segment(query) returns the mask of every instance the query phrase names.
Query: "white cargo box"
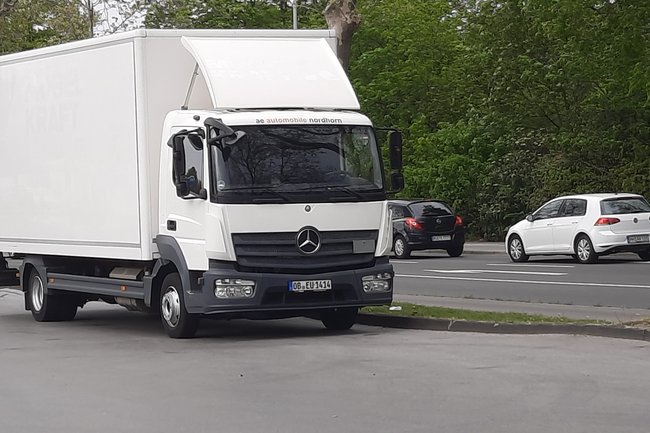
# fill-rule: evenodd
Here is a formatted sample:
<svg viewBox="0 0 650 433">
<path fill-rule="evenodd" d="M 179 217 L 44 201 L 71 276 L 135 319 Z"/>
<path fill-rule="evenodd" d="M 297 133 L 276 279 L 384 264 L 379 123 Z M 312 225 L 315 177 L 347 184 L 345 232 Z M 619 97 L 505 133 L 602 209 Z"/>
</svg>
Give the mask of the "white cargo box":
<svg viewBox="0 0 650 433">
<path fill-rule="evenodd" d="M 336 39 L 332 31 L 214 30 L 141 30 L 118 35 L 67 44 L 0 57 L 0 252 L 148 260 L 156 252 L 152 240 L 158 233 L 158 173 L 163 123 L 166 113 L 180 108 L 185 101 L 190 79 L 198 62 L 200 73 L 188 104 L 191 109 L 236 108 L 359 108 L 350 84 L 333 66 Z M 277 41 L 287 50 L 295 51 L 295 62 L 282 62 L 271 40 Z M 324 84 L 321 92 L 313 92 L 315 82 Z M 296 73 L 297 67 L 308 68 Z"/>
</svg>

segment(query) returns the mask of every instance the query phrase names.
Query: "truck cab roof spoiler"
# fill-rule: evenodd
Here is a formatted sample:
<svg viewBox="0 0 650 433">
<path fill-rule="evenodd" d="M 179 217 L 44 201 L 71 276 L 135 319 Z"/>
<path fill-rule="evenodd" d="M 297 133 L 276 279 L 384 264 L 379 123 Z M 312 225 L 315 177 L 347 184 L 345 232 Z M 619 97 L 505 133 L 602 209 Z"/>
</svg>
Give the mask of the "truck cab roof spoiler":
<svg viewBox="0 0 650 433">
<path fill-rule="evenodd" d="M 360 106 L 351 84 L 331 47 L 324 38 L 220 38 L 183 36 L 181 40 L 183 45 L 194 57 L 205 80 L 215 109 L 246 108 L 304 108 L 358 110 Z"/>
</svg>

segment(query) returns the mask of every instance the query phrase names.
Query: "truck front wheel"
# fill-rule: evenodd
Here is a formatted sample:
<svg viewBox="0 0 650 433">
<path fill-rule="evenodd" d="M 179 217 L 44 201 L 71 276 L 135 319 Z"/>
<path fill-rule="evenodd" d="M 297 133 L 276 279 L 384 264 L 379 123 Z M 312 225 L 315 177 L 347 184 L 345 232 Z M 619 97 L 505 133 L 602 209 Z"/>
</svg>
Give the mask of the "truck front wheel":
<svg viewBox="0 0 650 433">
<path fill-rule="evenodd" d="M 162 323 L 165 330 L 171 338 L 189 338 L 193 337 L 198 327 L 199 321 L 199 317 L 186 311 L 181 280 L 177 272 L 168 275 L 164 278 L 160 294 L 160 302 L 159 307 Z"/>
<path fill-rule="evenodd" d="M 320 317 L 323 324 L 328 330 L 348 330 L 355 324 L 358 313 L 358 307 L 347 307 L 345 308 L 339 308 L 329 309 L 321 311 Z"/>
<path fill-rule="evenodd" d="M 66 321 L 73 320 L 77 311 L 77 304 L 69 297 L 63 294 L 55 295 L 47 293 L 47 289 L 43 278 L 36 269 L 33 269 L 30 274 L 28 282 L 27 293 L 29 306 L 34 319 L 39 322 L 60 321 Z"/>
</svg>

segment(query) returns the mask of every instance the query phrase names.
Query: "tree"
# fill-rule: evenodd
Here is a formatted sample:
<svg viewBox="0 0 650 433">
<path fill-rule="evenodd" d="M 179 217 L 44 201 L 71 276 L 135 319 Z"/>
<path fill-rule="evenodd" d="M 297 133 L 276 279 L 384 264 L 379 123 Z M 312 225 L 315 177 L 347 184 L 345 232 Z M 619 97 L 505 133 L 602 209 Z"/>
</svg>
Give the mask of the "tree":
<svg viewBox="0 0 650 433">
<path fill-rule="evenodd" d="M 143 0 L 78 0 L 79 7 L 83 12 L 87 20 L 88 38 L 99 35 L 112 34 L 121 31 L 130 30 L 141 26 L 147 10 L 147 6 L 150 2 Z"/>
<path fill-rule="evenodd" d="M 36 1 L 16 0 L 8 7 L 9 3 L 4 0 L 4 15 L 0 15 L 0 53 L 3 54 L 52 45 L 85 37 L 85 19 L 75 1 L 37 0 Z"/>
<path fill-rule="evenodd" d="M 253 0 L 161 0 L 150 5 L 147 12 L 145 23 L 148 28 L 199 28 L 232 29 L 246 28 L 269 29 L 292 28 L 292 12 L 289 0 L 271 0 L 267 1 Z M 301 28 L 321 28 L 325 26 L 321 8 L 324 0 L 304 1 L 298 4 L 298 17 Z"/>
<path fill-rule="evenodd" d="M 356 6 L 353 0 L 330 0 L 325 8 L 324 13 L 329 28 L 334 29 L 336 33 L 338 41 L 338 56 L 343 68 L 348 71 L 351 53 L 352 37 L 361 24 L 361 15 L 356 11 Z"/>
</svg>

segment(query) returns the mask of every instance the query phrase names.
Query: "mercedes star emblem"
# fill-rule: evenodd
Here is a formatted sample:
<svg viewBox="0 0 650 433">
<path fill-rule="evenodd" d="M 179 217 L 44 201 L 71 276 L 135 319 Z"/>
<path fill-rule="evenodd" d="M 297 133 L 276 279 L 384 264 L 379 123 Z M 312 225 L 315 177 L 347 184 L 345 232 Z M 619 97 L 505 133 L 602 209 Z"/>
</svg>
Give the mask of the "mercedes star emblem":
<svg viewBox="0 0 650 433">
<path fill-rule="evenodd" d="M 321 243 L 320 235 L 316 229 L 312 227 L 305 227 L 298 232 L 296 239 L 296 245 L 299 251 L 304 254 L 309 255 L 316 253 L 320 249 Z"/>
</svg>

